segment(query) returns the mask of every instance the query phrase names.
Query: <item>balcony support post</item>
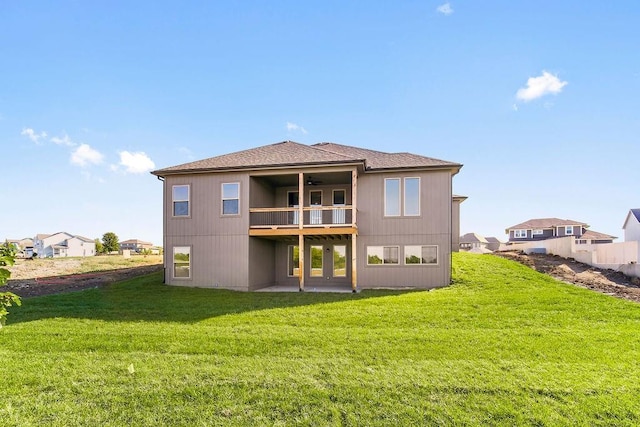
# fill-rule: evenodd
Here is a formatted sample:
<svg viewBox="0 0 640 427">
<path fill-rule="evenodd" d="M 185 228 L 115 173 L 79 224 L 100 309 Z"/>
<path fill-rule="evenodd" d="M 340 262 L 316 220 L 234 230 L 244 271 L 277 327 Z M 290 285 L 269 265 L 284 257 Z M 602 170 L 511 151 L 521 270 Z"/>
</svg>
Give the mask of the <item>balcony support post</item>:
<svg viewBox="0 0 640 427">
<path fill-rule="evenodd" d="M 299 235 L 299 264 L 298 268 L 299 272 L 299 291 L 302 292 L 304 291 L 304 281 L 305 273 L 304 268 L 305 262 L 304 257 L 305 249 L 304 251 L 305 245 L 304 246 L 305 241 L 304 236 L 301 232 Z"/>
<path fill-rule="evenodd" d="M 357 236 L 354 232 L 351 236 L 351 280 L 352 292 L 355 293 L 357 292 Z"/>
</svg>

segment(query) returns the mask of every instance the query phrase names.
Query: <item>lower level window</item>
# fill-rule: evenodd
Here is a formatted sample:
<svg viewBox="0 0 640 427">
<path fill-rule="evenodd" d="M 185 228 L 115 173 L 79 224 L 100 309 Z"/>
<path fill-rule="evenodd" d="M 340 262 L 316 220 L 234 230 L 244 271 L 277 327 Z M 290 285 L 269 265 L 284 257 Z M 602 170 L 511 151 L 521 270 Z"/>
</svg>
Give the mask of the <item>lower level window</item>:
<svg viewBox="0 0 640 427">
<path fill-rule="evenodd" d="M 173 278 L 190 278 L 190 247 L 174 247 L 173 254 Z"/>
<path fill-rule="evenodd" d="M 299 246 L 292 246 L 294 245 L 288 247 L 288 277 L 295 277 L 299 276 Z"/>
<path fill-rule="evenodd" d="M 389 264 L 393 265 L 399 263 L 399 246 L 367 246 L 367 265 L 378 265 Z"/>
<path fill-rule="evenodd" d="M 310 277 L 323 277 L 323 246 L 315 246 L 313 244 L 310 248 L 311 256 L 311 266 Z"/>
<path fill-rule="evenodd" d="M 430 264 L 438 264 L 438 247 L 434 245 L 416 246 L 405 246 L 404 249 L 405 260 L 405 264 L 409 265 Z"/>
</svg>

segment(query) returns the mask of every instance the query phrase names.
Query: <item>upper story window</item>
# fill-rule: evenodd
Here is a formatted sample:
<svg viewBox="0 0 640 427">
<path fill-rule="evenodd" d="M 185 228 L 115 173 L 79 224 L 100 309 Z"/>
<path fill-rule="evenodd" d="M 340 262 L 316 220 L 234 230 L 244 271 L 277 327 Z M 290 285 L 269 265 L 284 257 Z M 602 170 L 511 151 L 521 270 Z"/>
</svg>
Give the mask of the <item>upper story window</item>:
<svg viewBox="0 0 640 427">
<path fill-rule="evenodd" d="M 222 183 L 222 215 L 239 215 L 239 191 L 240 183 Z"/>
<path fill-rule="evenodd" d="M 573 235 L 574 230 L 573 226 L 565 226 L 565 235 Z"/>
<path fill-rule="evenodd" d="M 189 185 L 174 185 L 172 189 L 173 215 L 174 217 L 189 216 L 190 212 L 189 205 L 190 189 Z"/>
<path fill-rule="evenodd" d="M 541 229 L 536 229 L 534 230 L 533 231 L 533 235 L 543 235 L 544 233 L 545 232 Z"/>
<path fill-rule="evenodd" d="M 420 178 L 416 177 L 408 177 L 403 179 L 399 178 L 386 178 L 384 189 L 384 216 L 420 216 Z"/>
<path fill-rule="evenodd" d="M 385 178 L 384 199 L 384 216 L 400 216 L 400 182 L 401 182 L 399 178 Z"/>
<path fill-rule="evenodd" d="M 514 230 L 514 238 L 526 238 L 527 236 L 527 230 Z"/>
<path fill-rule="evenodd" d="M 404 216 L 420 216 L 420 178 L 413 177 L 411 178 L 404 178 Z"/>
</svg>

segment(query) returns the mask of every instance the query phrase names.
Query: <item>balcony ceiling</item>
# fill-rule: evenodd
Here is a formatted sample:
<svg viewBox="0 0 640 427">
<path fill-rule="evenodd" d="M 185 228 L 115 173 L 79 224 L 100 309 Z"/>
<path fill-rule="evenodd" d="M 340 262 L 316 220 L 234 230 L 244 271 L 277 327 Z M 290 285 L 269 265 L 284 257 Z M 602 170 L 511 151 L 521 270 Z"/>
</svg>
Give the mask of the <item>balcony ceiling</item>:
<svg viewBox="0 0 640 427">
<path fill-rule="evenodd" d="M 320 173 L 304 173 L 305 187 L 314 186 L 328 186 L 340 184 L 351 184 L 351 172 L 342 172 Z M 272 187 L 293 187 L 298 185 L 298 174 L 285 174 L 281 175 L 257 176 L 253 178 L 267 181 Z M 313 184 L 308 186 L 307 182 L 308 180 L 312 180 Z"/>
</svg>

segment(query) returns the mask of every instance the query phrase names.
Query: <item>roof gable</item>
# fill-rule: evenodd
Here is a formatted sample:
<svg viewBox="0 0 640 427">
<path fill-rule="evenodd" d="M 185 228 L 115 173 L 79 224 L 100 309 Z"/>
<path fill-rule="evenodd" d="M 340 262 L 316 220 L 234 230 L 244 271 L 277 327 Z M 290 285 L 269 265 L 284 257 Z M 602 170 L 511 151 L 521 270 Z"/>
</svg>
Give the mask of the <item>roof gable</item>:
<svg viewBox="0 0 640 427">
<path fill-rule="evenodd" d="M 532 219 L 522 223 L 509 227 L 506 231 L 508 234 L 509 230 L 520 229 L 548 229 L 557 227 L 562 226 L 576 226 L 589 227 L 589 225 L 585 223 L 573 220 L 566 219 L 552 218 L 543 218 L 539 219 Z"/>
<path fill-rule="evenodd" d="M 591 230 L 588 230 L 580 236 L 579 239 L 584 240 L 612 240 L 617 238 L 617 237 L 602 233 Z"/>
<path fill-rule="evenodd" d="M 479 235 L 475 233 L 468 233 L 460 237 L 460 243 L 490 243 L 484 237 Z"/>
<path fill-rule="evenodd" d="M 463 165 L 409 153 L 389 153 L 332 143 L 320 143 L 312 145 L 306 145 L 291 141 L 285 141 L 277 143 L 192 162 L 153 171 L 152 174 L 160 176 L 183 173 L 232 170 L 237 169 L 258 169 L 274 167 L 338 164 L 360 164 L 367 170 L 380 170 L 410 168 L 425 168 L 444 167 L 458 169 Z"/>
<path fill-rule="evenodd" d="M 639 223 L 640 223 L 640 208 L 638 209 L 630 209 L 630 210 L 626 218 L 622 228 L 626 229 L 627 226 L 629 221 L 633 218 Z"/>
</svg>

